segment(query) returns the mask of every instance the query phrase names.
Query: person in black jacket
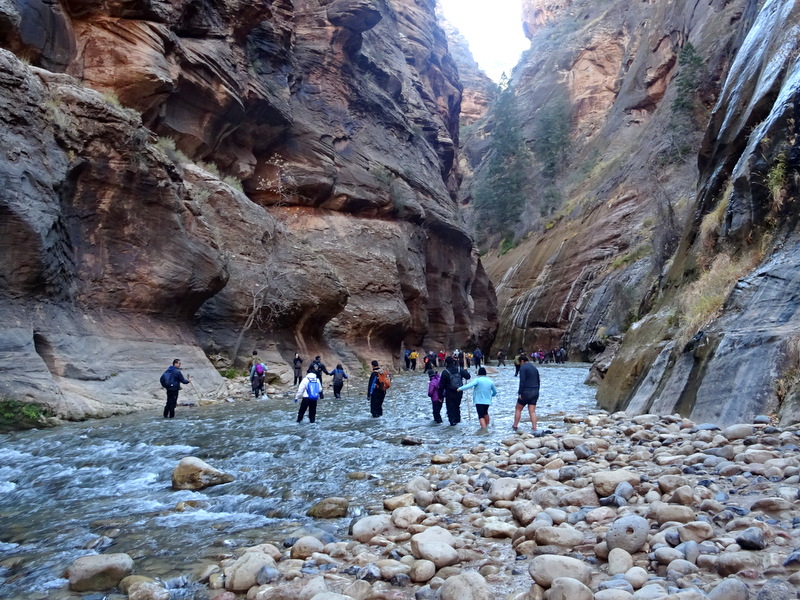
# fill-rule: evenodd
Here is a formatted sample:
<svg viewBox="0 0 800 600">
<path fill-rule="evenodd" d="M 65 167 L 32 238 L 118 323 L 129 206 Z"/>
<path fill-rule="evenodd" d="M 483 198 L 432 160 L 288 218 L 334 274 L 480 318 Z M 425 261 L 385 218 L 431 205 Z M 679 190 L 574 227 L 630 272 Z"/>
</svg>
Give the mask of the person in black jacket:
<svg viewBox="0 0 800 600">
<path fill-rule="evenodd" d="M 540 383 L 539 372 L 533 363 L 529 361 L 527 355 L 523 354 L 520 357 L 519 381 L 518 398 L 515 407 L 515 414 L 512 429 L 516 431 L 520 421 L 522 409 L 527 406 L 532 425 L 532 429 L 535 433 L 537 426 L 536 406 L 539 397 Z"/>
<path fill-rule="evenodd" d="M 445 361 L 445 368 L 442 372 L 439 387 L 439 397 L 444 398 L 448 419 L 451 426 L 455 425 L 461 421 L 460 407 L 463 393 L 457 390 L 471 377 L 468 371 L 455 364 L 453 357 L 447 357 Z"/>
<path fill-rule="evenodd" d="M 180 389 L 180 384 L 189 384 L 190 380 L 184 378 L 180 369 L 181 363 L 180 359 L 174 359 L 172 365 L 167 370 L 166 401 L 166 405 L 163 412 L 163 418 L 174 418 Z"/>
<path fill-rule="evenodd" d="M 303 377 L 301 372 L 303 360 L 297 352 L 293 360 L 294 378 L 294 385 L 299 384 L 302 380 Z"/>
</svg>

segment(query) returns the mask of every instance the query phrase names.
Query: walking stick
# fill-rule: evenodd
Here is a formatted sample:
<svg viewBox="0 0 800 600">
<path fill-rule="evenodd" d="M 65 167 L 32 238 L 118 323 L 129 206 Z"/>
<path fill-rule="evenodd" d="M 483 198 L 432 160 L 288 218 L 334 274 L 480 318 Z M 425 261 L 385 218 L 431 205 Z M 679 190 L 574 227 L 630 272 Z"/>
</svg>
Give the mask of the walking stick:
<svg viewBox="0 0 800 600">
<path fill-rule="evenodd" d="M 194 383 L 193 379 L 190 378 L 189 380 L 192 387 L 198 400 L 198 406 L 200 406 L 202 402 L 202 399 L 199 393 L 197 388 Z M 187 375 L 189 375 L 188 372 Z"/>
</svg>

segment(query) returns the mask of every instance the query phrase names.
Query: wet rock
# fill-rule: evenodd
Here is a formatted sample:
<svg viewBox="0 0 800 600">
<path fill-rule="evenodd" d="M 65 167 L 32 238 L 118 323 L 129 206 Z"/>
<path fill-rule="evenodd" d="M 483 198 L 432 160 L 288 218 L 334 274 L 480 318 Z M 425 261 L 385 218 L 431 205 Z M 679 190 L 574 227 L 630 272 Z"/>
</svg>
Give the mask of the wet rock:
<svg viewBox="0 0 800 600">
<path fill-rule="evenodd" d="M 647 520 L 637 515 L 627 515 L 614 521 L 606 534 L 605 540 L 608 545 L 609 550 L 616 548 L 620 548 L 631 554 L 639 551 L 647 540 L 649 529 L 649 524 Z"/>
<path fill-rule="evenodd" d="M 763 529 L 756 527 L 749 527 L 738 534 L 735 539 L 737 544 L 744 550 L 761 550 L 767 547 L 767 543 Z"/>
<path fill-rule="evenodd" d="M 623 574 L 630 570 L 633 566 L 633 560 L 629 552 L 623 549 L 618 547 L 610 550 L 608 557 L 608 571 L 609 575 Z"/>
<path fill-rule="evenodd" d="M 155 580 L 149 577 L 138 575 L 130 575 L 125 577 L 119 582 L 118 586 L 121 592 L 127 595 L 129 588 L 135 583 L 142 582 L 146 582 L 155 583 Z"/>
<path fill-rule="evenodd" d="M 623 590 L 611 589 L 607 589 L 598 591 L 594 596 L 594 600 L 629 600 L 633 597 L 633 593 Z"/>
<path fill-rule="evenodd" d="M 393 511 L 398 508 L 403 507 L 409 507 L 414 505 L 414 494 L 406 493 L 401 495 L 390 498 L 384 500 L 384 508 L 389 511 Z"/>
<path fill-rule="evenodd" d="M 537 529 L 535 533 L 535 539 L 538 544 L 543 545 L 553 545 L 565 548 L 572 548 L 582 543 L 584 539 L 583 533 L 567 525 L 563 524 L 557 527 L 542 527 Z"/>
<path fill-rule="evenodd" d="M 588 584 L 591 578 L 591 568 L 584 562 L 574 558 L 564 556 L 552 555 L 542 555 L 534 558 L 529 565 L 529 573 L 535 582 L 539 585 L 545 588 L 549 588 L 554 580 L 560 577 L 570 577 L 576 579 L 585 585 Z"/>
<path fill-rule="evenodd" d="M 512 538 L 518 529 L 514 524 L 496 520 L 487 520 L 481 531 L 482 536 L 488 538 Z"/>
<path fill-rule="evenodd" d="M 755 553 L 744 551 L 738 551 L 736 552 L 724 552 L 719 555 L 716 565 L 718 573 L 724 577 L 735 574 L 746 569 L 756 569 L 761 567 L 761 559 L 759 555 Z"/>
<path fill-rule="evenodd" d="M 450 532 L 437 526 L 415 535 L 411 539 L 411 546 L 414 556 L 419 559 L 425 559 L 434 563 L 438 569 L 455 564 L 460 561 L 458 553 L 452 546 L 454 539 Z"/>
<path fill-rule="evenodd" d="M 441 587 L 439 591 L 440 600 L 494 600 L 494 595 L 485 580 L 478 572 L 470 571 L 448 578 Z"/>
<path fill-rule="evenodd" d="M 84 556 L 76 559 L 68 569 L 66 575 L 71 590 L 80 592 L 108 590 L 117 586 L 121 580 L 132 573 L 135 564 L 129 555 L 122 553 L 113 554 Z"/>
<path fill-rule="evenodd" d="M 713 528 L 709 523 L 698 521 L 694 521 L 678 527 L 678 532 L 681 542 L 693 541 L 698 543 L 710 539 L 714 536 L 714 532 Z"/>
<path fill-rule="evenodd" d="M 330 497 L 322 500 L 314 505 L 308 510 L 307 515 L 314 518 L 327 519 L 332 519 L 346 517 L 349 506 L 349 502 L 346 498 L 338 497 Z"/>
<path fill-rule="evenodd" d="M 196 457 L 185 457 L 179 463 L 172 473 L 172 488 L 178 490 L 198 490 L 213 486 L 231 482 L 234 480 L 233 476 L 223 472 L 215 468 Z"/>
<path fill-rule="evenodd" d="M 750 597 L 747 585 L 741 580 L 734 578 L 727 578 L 718 583 L 708 594 L 708 600 L 748 600 Z"/>
<path fill-rule="evenodd" d="M 269 567 L 273 569 L 277 569 L 274 559 L 266 553 L 258 552 L 245 552 L 242 556 L 238 558 L 227 573 L 225 581 L 225 586 L 227 590 L 237 592 L 243 592 L 258 584 L 258 576 L 263 567 Z M 318 547 L 317 551 L 321 551 L 323 546 L 321 542 L 315 538 L 309 537 L 305 537 L 300 539 L 293 549 L 304 540 L 313 540 Z M 311 556 L 309 552 L 306 556 Z"/>
<path fill-rule="evenodd" d="M 503 501 L 501 500 L 509 501 L 515 498 L 519 490 L 519 482 L 517 479 L 504 477 L 496 480 L 492 483 L 488 496 L 492 502 Z"/>
<path fill-rule="evenodd" d="M 640 476 L 629 470 L 620 469 L 615 471 L 603 471 L 593 474 L 592 481 L 596 492 L 599 497 L 605 497 L 613 494 L 618 484 L 624 481 L 634 486 L 638 485 L 640 481 Z"/>
<path fill-rule="evenodd" d="M 128 592 L 128 600 L 170 600 L 170 592 L 154 582 L 148 582 L 140 581 L 130 585 Z"/>
<path fill-rule="evenodd" d="M 259 571 L 256 576 L 256 581 L 258 585 L 263 585 L 273 583 L 277 581 L 281 578 L 281 574 L 278 569 L 267 565 L 264 565 Z"/>
<path fill-rule="evenodd" d="M 381 579 L 381 571 L 379 567 L 375 564 L 369 564 L 359 569 L 356 575 L 357 579 L 369 582 L 373 582 Z"/>
<path fill-rule="evenodd" d="M 648 580 L 649 575 L 646 570 L 641 567 L 635 566 L 628 570 L 624 575 L 624 579 L 629 582 L 634 590 L 637 590 L 644 586 Z"/>
<path fill-rule="evenodd" d="M 769 579 L 764 585 L 758 593 L 756 600 L 790 600 L 796 598 L 797 596 L 791 586 L 779 579 Z"/>
<path fill-rule="evenodd" d="M 432 561 L 421 559 L 423 560 L 416 560 L 412 566 L 409 574 L 412 581 L 418 583 L 423 583 L 428 581 L 433 578 L 436 572 L 436 566 Z"/>
<path fill-rule="evenodd" d="M 593 600 L 593 594 L 590 588 L 578 580 L 568 577 L 562 577 L 554 579 L 547 593 L 548 600 Z"/>
<path fill-rule="evenodd" d="M 353 525 L 353 538 L 363 543 L 368 543 L 371 539 L 387 530 L 391 527 L 391 519 L 389 515 L 373 515 L 361 519 Z"/>
<path fill-rule="evenodd" d="M 419 507 L 413 506 L 396 508 L 392 513 L 391 520 L 394 525 L 402 529 L 406 529 L 412 525 L 421 522 L 426 516 L 424 512 Z"/>
</svg>

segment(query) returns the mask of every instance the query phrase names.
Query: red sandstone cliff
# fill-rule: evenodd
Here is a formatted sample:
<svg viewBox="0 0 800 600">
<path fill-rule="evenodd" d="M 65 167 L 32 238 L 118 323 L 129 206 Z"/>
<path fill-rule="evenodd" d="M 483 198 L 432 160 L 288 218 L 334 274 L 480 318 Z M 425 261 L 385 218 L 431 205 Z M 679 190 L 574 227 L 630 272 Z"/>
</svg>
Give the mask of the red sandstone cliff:
<svg viewBox="0 0 800 600">
<path fill-rule="evenodd" d="M 221 382 L 199 348 L 213 355 L 268 347 L 271 361 L 288 360 L 295 352 L 326 352 L 328 360 L 391 359 L 401 345 L 447 347 L 491 340 L 496 319 L 494 291 L 475 252 L 454 199 L 460 177 L 456 164 L 461 86 L 442 31 L 436 24 L 433 1 L 310 0 L 200 4 L 180 1 L 92 2 L 65 0 L 0 6 L 0 57 L 1 136 L 6 155 L 0 173 L 3 182 L 0 290 L 4 297 L 2 395 L 45 403 L 66 416 L 102 415 L 160 402 L 153 382 L 174 354 L 193 365 L 198 386 L 212 392 Z M 256 306 L 255 320 L 243 337 L 238 334 Z"/>
</svg>

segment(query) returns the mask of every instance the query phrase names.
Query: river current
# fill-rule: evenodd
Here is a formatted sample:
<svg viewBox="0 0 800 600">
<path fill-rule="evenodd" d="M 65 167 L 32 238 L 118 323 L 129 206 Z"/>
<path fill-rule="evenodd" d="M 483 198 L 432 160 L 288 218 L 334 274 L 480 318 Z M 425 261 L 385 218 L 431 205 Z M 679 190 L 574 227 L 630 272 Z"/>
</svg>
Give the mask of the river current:
<svg viewBox="0 0 800 600">
<path fill-rule="evenodd" d="M 350 519 L 381 503 L 381 498 L 401 492 L 406 481 L 430 465 L 430 455 L 454 448 L 467 449 L 479 443 L 495 444 L 510 436 L 517 382 L 511 365 L 490 374 L 500 392 L 490 410 L 492 425 L 487 433 L 481 432 L 467 391 L 462 404 L 462 424 L 452 427 L 433 423 L 427 391 L 428 377 L 422 372 L 397 374 L 385 402 L 383 419 L 370 418 L 365 379 L 351 379 L 338 401 L 328 387 L 319 405 L 316 424 L 296 423 L 296 405 L 290 396 L 279 395 L 263 401 L 239 401 L 206 407 L 178 407 L 175 419 L 166 420 L 151 411 L 0 436 L 0 598 L 91 598 L 68 592 L 64 571 L 78 556 L 100 552 L 126 552 L 134 558 L 137 573 L 166 579 L 195 573 L 237 547 L 266 542 L 280 544 L 302 527 L 322 527 L 335 535 L 345 535 Z M 588 364 L 542 365 L 538 428 L 564 429 L 563 413 L 588 413 L 596 408 L 595 389 L 584 385 Z M 184 456 L 195 456 L 236 477 L 234 482 L 200 491 L 176 491 L 171 488 L 171 472 Z M 339 495 L 351 499 L 349 518 L 322 522 L 306 517 L 306 511 L 320 499 Z M 400 445 L 407 435 L 423 442 L 418 446 Z M 181 402 L 192 400 L 191 390 L 181 392 Z M 531 424 L 523 422 L 519 428 L 529 430 Z"/>
</svg>

